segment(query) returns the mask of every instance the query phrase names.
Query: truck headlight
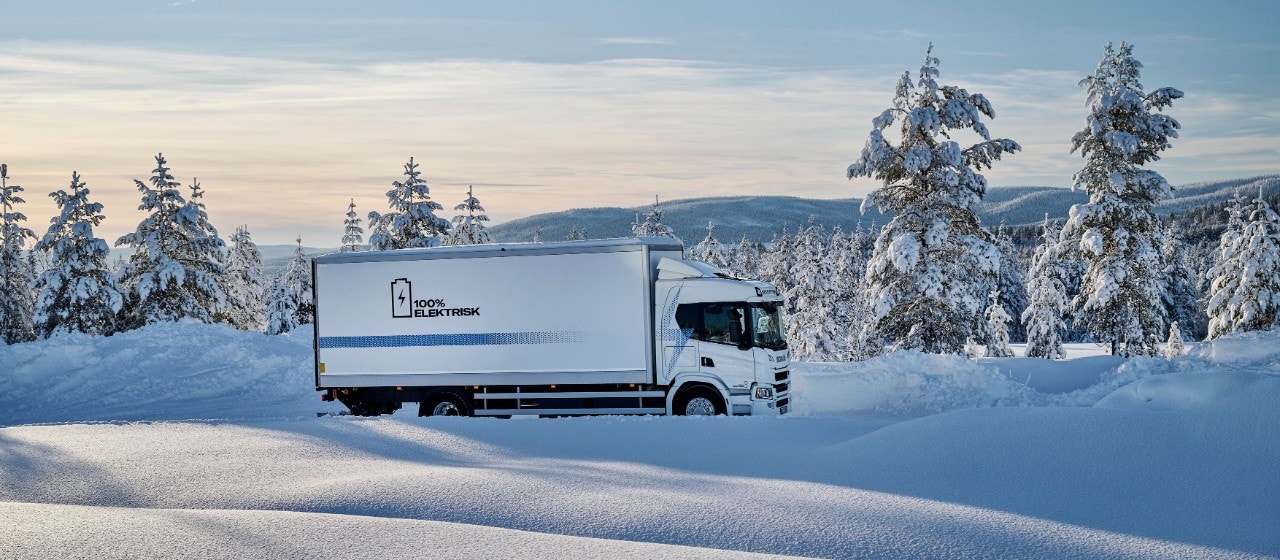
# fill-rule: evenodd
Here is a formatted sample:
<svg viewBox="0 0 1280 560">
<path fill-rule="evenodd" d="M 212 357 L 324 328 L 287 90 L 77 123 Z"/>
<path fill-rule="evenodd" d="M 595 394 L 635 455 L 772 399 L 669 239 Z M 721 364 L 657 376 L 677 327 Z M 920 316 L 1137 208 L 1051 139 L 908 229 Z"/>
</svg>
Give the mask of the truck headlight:
<svg viewBox="0 0 1280 560">
<path fill-rule="evenodd" d="M 772 387 L 763 386 L 759 386 L 755 388 L 755 398 L 758 399 L 769 400 L 773 399 L 774 391 Z"/>
</svg>

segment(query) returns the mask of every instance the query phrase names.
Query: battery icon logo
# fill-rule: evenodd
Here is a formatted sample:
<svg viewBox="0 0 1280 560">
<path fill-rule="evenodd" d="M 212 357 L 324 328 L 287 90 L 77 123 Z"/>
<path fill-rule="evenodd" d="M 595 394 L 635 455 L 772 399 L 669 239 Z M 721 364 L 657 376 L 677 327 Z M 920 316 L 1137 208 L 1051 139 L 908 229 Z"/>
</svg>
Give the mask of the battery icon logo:
<svg viewBox="0 0 1280 560">
<path fill-rule="evenodd" d="M 411 283 L 408 279 L 401 278 L 394 280 L 391 284 L 392 308 L 392 316 L 395 318 L 408 318 L 412 317 L 412 305 L 413 301 Z"/>
</svg>

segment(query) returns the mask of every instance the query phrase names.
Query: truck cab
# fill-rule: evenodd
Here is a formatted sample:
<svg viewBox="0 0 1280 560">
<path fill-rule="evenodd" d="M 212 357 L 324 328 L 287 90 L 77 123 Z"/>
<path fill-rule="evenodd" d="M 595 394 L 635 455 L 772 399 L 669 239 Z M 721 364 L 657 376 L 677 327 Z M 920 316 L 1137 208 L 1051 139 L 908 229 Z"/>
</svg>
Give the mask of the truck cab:
<svg viewBox="0 0 1280 560">
<path fill-rule="evenodd" d="M 661 356 L 658 366 L 658 383 L 669 385 L 668 408 L 675 414 L 777 415 L 787 413 L 789 405 L 789 354 L 782 328 L 783 301 L 775 288 L 767 283 L 734 278 L 707 263 L 663 258 L 658 263 L 658 279 L 655 284 L 656 313 L 655 322 Z"/>
</svg>

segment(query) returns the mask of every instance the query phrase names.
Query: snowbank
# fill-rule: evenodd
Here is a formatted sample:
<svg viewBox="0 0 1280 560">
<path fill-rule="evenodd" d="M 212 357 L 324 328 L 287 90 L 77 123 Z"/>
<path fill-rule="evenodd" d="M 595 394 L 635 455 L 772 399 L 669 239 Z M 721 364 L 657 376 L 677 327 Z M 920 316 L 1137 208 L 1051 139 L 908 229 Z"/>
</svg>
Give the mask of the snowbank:
<svg viewBox="0 0 1280 560">
<path fill-rule="evenodd" d="M 0 557 L 101 551 L 108 556 L 174 556 L 193 549 L 196 556 L 345 556 L 326 536 L 353 536 L 372 550 L 503 557 L 554 549 L 567 558 L 631 555 L 713 556 L 738 551 L 832 557 L 929 558 L 955 557 L 1228 558 L 1280 557 L 1280 349 L 1280 333 L 1247 334 L 1199 346 L 1179 359 L 982 360 L 904 353 L 856 364 L 794 364 L 796 414 L 782 419 L 617 417 L 530 419 L 315 416 L 341 407 L 320 401 L 313 387 L 309 330 L 277 338 L 197 324 L 171 324 L 105 338 L 73 336 L 0 348 L 0 372 L 6 383 L 0 406 L 0 475 L 0 534 L 23 537 L 0 541 Z"/>
</svg>

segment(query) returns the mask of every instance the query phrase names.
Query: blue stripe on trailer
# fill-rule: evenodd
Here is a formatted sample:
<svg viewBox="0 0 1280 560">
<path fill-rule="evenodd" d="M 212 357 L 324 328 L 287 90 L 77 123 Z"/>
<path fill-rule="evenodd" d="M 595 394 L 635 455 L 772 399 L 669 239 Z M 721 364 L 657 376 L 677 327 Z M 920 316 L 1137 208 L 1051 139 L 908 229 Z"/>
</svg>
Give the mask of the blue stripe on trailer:
<svg viewBox="0 0 1280 560">
<path fill-rule="evenodd" d="M 558 344 L 581 342 L 584 338 L 581 332 L 511 332 L 509 333 L 471 333 L 373 336 L 341 336 L 319 337 L 318 342 L 320 348 L 384 348 L 407 347 L 460 346 L 515 345 Z"/>
</svg>

